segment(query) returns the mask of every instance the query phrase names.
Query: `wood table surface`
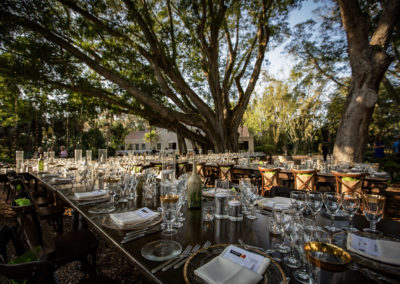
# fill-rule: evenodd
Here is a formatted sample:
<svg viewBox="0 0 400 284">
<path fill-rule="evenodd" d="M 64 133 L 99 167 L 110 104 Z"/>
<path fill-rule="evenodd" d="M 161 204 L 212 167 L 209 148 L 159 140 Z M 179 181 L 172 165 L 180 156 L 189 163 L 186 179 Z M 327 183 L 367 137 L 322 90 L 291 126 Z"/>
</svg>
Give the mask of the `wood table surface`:
<svg viewBox="0 0 400 284">
<path fill-rule="evenodd" d="M 234 222 L 227 220 L 219 220 L 215 219 L 211 222 L 203 222 L 201 219 L 201 210 L 184 210 L 184 215 L 186 219 L 183 223 L 183 227 L 178 229 L 178 234 L 168 237 L 162 236 L 161 232 L 157 233 L 138 239 L 126 244 L 120 243 L 124 236 L 125 231 L 109 229 L 103 226 L 101 217 L 88 213 L 89 207 L 79 206 L 77 202 L 72 200 L 68 197 L 75 190 L 69 185 L 52 186 L 42 181 L 44 185 L 57 192 L 59 196 L 67 202 L 76 210 L 102 235 L 118 250 L 126 257 L 150 280 L 156 283 L 184 283 L 183 272 L 183 266 L 176 270 L 172 268 L 165 272 L 160 271 L 154 274 L 150 271 L 162 262 L 148 261 L 141 254 L 141 250 L 143 246 L 152 241 L 163 239 L 168 239 L 178 241 L 184 249 L 187 245 L 203 244 L 208 240 L 215 244 L 237 244 L 240 237 L 245 243 L 265 248 L 268 248 L 282 239 L 269 233 L 268 224 L 271 217 L 257 213 L 256 214 L 258 218 L 252 222 L 246 218 L 241 222 Z M 357 271 L 347 270 L 344 272 L 334 272 L 322 271 L 321 283 L 375 283 Z M 386 236 L 400 237 L 400 224 L 389 220 L 383 220 L 377 224 L 377 229 L 384 231 Z M 133 210 L 136 208 L 146 206 L 150 208 L 156 208 L 160 205 L 156 197 L 152 200 L 146 201 L 139 197 L 125 204 L 125 210 Z M 355 226 L 361 229 L 369 226 L 363 215 L 355 215 L 354 220 Z M 324 225 L 330 222 L 327 216 L 320 214 L 318 217 L 318 224 Z M 293 279 L 291 270 L 284 265 L 281 265 L 287 275 Z M 342 226 L 348 224 L 344 221 L 335 221 L 336 226 Z M 203 199 L 203 206 L 207 203 L 214 202 L 209 199 Z"/>
</svg>

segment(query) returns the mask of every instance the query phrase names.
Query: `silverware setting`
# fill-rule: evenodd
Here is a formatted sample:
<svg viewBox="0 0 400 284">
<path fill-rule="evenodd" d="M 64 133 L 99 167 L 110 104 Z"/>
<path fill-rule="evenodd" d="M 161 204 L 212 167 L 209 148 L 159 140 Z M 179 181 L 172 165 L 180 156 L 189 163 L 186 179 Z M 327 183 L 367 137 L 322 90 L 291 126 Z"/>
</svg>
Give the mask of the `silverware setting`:
<svg viewBox="0 0 400 284">
<path fill-rule="evenodd" d="M 183 265 L 189 257 L 199 250 L 200 248 L 195 251 L 191 252 L 191 254 L 183 259 L 181 261 L 174 265 L 174 269 L 177 269 Z M 211 242 L 207 240 L 205 244 L 203 245 L 202 249 L 206 249 L 210 247 L 211 246 Z"/>
<path fill-rule="evenodd" d="M 125 244 L 132 241 L 142 237 L 146 236 L 162 231 L 165 227 L 164 223 L 159 225 L 149 230 L 144 231 L 133 234 L 127 237 L 124 237 L 122 241 L 121 240 L 121 244 Z"/>
<path fill-rule="evenodd" d="M 188 255 L 184 256 L 181 258 L 177 259 L 162 269 L 162 271 L 166 271 L 172 267 L 179 262 L 184 261 L 185 261 L 187 257 L 188 257 L 198 250 L 199 250 L 201 246 L 198 244 L 196 244 L 192 249 Z"/>
<path fill-rule="evenodd" d="M 191 245 L 188 245 L 183 252 L 179 255 L 163 263 L 150 271 L 153 273 L 155 273 L 162 269 L 173 262 L 177 259 L 181 259 L 186 256 L 189 255 L 190 251 L 191 251 L 192 247 Z"/>
<path fill-rule="evenodd" d="M 76 205 L 81 206 L 89 206 L 98 204 L 110 201 L 110 200 L 108 197 L 107 199 L 103 199 L 95 201 L 77 202 L 79 203 Z"/>
</svg>

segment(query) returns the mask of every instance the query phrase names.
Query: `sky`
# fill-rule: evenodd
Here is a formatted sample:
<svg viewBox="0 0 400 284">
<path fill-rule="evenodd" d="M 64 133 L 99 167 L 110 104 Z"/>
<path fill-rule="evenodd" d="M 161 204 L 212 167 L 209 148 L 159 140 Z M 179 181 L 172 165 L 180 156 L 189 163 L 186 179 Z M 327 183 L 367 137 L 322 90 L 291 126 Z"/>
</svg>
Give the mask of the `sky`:
<svg viewBox="0 0 400 284">
<path fill-rule="evenodd" d="M 271 63 L 268 67 L 268 73 L 278 80 L 283 80 L 289 77 L 290 67 L 293 66 L 293 57 L 284 52 L 284 47 L 286 44 L 285 42 L 276 48 L 266 53 L 266 59 Z M 303 22 L 311 18 L 317 19 L 315 15 L 311 12 L 322 4 L 316 3 L 312 0 L 308 0 L 303 2 L 300 10 L 298 9 L 291 11 L 289 15 L 289 23 L 290 27 L 294 27 L 297 23 Z"/>
</svg>

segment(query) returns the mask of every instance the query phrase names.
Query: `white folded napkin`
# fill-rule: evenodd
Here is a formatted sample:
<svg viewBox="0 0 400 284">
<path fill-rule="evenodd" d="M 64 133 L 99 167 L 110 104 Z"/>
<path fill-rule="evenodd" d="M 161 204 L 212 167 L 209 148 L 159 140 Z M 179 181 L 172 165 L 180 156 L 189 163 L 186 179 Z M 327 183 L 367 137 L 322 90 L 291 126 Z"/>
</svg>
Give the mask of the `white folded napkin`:
<svg viewBox="0 0 400 284">
<path fill-rule="evenodd" d="M 282 208 L 280 209 L 288 209 L 291 205 L 291 200 L 290 198 L 275 196 L 277 197 L 269 198 L 264 198 L 259 200 L 258 202 L 258 206 L 264 209 L 267 209 L 272 210 L 275 203 L 280 203 Z"/>
<path fill-rule="evenodd" d="M 107 191 L 105 190 L 96 190 L 98 191 L 84 192 L 78 192 L 74 193 L 74 195 L 77 200 L 81 200 L 93 198 L 100 197 L 106 195 Z"/>
<path fill-rule="evenodd" d="M 232 284 L 242 284 L 240 283 L 253 284 L 258 283 L 263 278 L 263 274 L 270 263 L 270 259 L 266 258 L 262 256 L 245 250 L 232 245 L 230 245 L 218 256 L 213 259 L 209 262 L 198 268 L 194 271 L 195 275 L 199 277 L 208 283 L 213 284 L 223 284 L 227 283 Z"/>
<path fill-rule="evenodd" d="M 152 211 L 146 207 L 142 208 L 134 211 L 119 213 L 110 214 L 110 219 L 115 223 L 118 225 L 122 226 L 131 225 L 137 225 L 152 219 L 159 215 L 160 213 Z"/>
<path fill-rule="evenodd" d="M 366 257 L 386 263 L 396 265 L 400 265 L 400 242 L 383 239 L 372 239 L 354 234 L 348 234 L 347 241 L 347 249 L 351 251 Z"/>
</svg>

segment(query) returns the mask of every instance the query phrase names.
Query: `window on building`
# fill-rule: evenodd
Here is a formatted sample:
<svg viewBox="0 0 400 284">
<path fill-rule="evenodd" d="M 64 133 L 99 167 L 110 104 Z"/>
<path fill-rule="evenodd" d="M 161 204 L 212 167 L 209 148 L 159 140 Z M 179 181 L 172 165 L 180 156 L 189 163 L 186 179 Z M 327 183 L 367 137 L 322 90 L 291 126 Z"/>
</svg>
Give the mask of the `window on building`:
<svg viewBox="0 0 400 284">
<path fill-rule="evenodd" d="M 176 150 L 176 143 L 174 142 L 170 142 L 169 145 L 169 149 L 172 150 Z"/>
<path fill-rule="evenodd" d="M 157 150 L 159 150 L 160 152 L 161 148 L 161 143 L 157 143 Z"/>
<path fill-rule="evenodd" d="M 143 143 L 141 146 L 142 150 L 145 150 L 146 149 L 146 145 Z"/>
<path fill-rule="evenodd" d="M 139 150 L 139 146 L 141 146 L 139 144 L 135 144 L 135 149 L 138 150 Z"/>
</svg>

